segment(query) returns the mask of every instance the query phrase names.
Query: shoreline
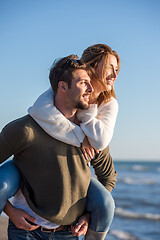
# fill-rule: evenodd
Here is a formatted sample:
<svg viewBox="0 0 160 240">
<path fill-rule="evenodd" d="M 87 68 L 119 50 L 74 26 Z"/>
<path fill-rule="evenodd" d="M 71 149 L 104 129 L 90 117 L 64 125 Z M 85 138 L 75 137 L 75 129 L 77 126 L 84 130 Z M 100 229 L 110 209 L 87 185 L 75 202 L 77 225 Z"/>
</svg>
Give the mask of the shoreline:
<svg viewBox="0 0 160 240">
<path fill-rule="evenodd" d="M 8 239 L 7 236 L 7 231 L 8 221 L 8 217 L 6 216 L 0 216 L 0 240 L 7 240 Z"/>
</svg>

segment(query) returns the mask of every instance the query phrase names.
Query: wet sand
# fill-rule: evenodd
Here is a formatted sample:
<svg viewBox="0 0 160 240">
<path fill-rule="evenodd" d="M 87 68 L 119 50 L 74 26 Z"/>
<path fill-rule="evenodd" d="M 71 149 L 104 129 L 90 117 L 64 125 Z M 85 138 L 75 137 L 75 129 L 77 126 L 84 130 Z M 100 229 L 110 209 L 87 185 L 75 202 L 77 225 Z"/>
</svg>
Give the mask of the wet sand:
<svg viewBox="0 0 160 240">
<path fill-rule="evenodd" d="M 7 230 L 8 222 L 8 218 L 3 216 L 0 216 L 0 240 L 7 240 Z"/>
</svg>

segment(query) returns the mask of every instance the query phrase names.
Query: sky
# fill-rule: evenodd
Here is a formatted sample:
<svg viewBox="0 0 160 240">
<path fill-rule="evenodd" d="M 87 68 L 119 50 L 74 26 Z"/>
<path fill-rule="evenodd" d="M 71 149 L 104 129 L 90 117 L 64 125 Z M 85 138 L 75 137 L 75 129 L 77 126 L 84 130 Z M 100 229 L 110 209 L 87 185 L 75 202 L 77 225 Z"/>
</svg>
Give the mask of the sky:
<svg viewBox="0 0 160 240">
<path fill-rule="evenodd" d="M 62 0 L 57 1 L 51 0 L 0 0 L 0 112 L 0 130 L 9 122 L 22 116 L 27 114 L 27 110 L 34 102 L 40 94 L 49 88 L 49 70 L 54 60 L 71 54 L 77 54 L 80 58 L 84 49 L 91 45 L 101 43 L 107 44 L 113 49 L 117 51 L 121 60 L 121 69 L 115 84 L 115 89 L 117 98 L 119 105 L 119 111 L 113 137 L 110 146 L 110 151 L 114 160 L 160 160 L 160 96 L 159 92 L 160 86 L 160 78 L 159 74 L 160 66 L 160 0 L 116 0 L 112 1 L 104 0 L 83 0 L 79 1 L 71 0 L 66 1 Z"/>
</svg>

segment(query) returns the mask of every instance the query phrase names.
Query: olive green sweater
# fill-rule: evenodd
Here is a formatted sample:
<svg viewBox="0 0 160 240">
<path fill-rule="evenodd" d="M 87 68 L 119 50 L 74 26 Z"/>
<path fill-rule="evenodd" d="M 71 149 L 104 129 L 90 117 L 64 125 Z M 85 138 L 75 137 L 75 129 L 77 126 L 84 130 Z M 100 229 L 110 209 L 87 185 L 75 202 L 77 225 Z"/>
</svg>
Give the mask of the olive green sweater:
<svg viewBox="0 0 160 240">
<path fill-rule="evenodd" d="M 71 145 L 66 144 L 57 140 L 50 136 L 28 115 L 25 116 L 10 123 L 4 128 L 0 134 L 0 164 L 14 154 L 14 161 L 20 171 L 22 179 L 22 184 L 21 189 L 28 203 L 32 210 L 42 217 L 57 224 L 66 225 L 75 222 L 77 218 L 83 214 L 85 208 L 85 204 L 88 186 L 89 186 L 91 173 L 87 163 L 80 149 Z M 98 153 L 96 158 L 91 161 L 98 178 L 109 191 L 115 186 L 116 179 L 116 175 L 111 157 L 110 156 L 108 147 L 99 154 Z"/>
</svg>

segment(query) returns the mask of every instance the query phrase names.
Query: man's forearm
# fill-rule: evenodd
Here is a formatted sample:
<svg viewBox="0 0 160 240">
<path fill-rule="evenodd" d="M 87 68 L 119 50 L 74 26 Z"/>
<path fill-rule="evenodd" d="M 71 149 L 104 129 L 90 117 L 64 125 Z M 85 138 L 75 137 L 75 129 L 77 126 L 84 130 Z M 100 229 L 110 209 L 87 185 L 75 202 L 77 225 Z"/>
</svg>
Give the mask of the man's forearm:
<svg viewBox="0 0 160 240">
<path fill-rule="evenodd" d="M 112 158 L 110 155 L 109 151 L 109 147 L 108 147 L 102 151 L 98 154 L 97 153 L 95 158 L 91 160 L 91 163 L 95 171 L 95 173 L 99 181 L 107 188 L 110 193 L 115 186 L 117 173 L 116 172 L 114 169 L 114 166 Z"/>
<path fill-rule="evenodd" d="M 6 214 L 9 218 L 11 214 L 12 215 L 14 212 L 14 208 L 12 204 L 7 200 L 6 204 L 3 210 L 5 214 Z"/>
<path fill-rule="evenodd" d="M 36 221 L 36 219 L 31 216 L 26 212 L 20 209 L 16 208 L 8 201 L 7 201 L 3 211 L 6 213 L 6 214 L 11 220 L 15 225 L 18 228 L 28 231 L 34 230 L 38 228 L 39 226 L 40 225 L 35 225 Z M 29 223 L 28 221 L 29 219 Z"/>
</svg>

